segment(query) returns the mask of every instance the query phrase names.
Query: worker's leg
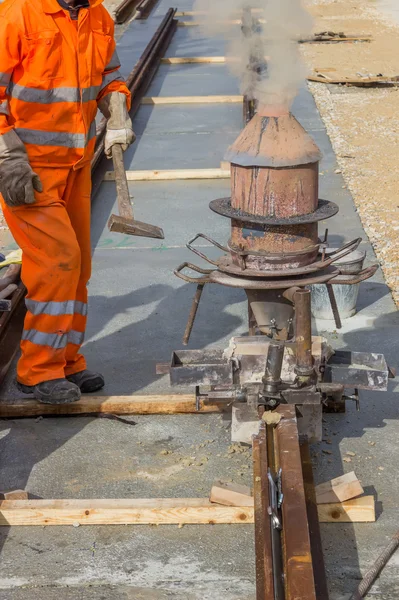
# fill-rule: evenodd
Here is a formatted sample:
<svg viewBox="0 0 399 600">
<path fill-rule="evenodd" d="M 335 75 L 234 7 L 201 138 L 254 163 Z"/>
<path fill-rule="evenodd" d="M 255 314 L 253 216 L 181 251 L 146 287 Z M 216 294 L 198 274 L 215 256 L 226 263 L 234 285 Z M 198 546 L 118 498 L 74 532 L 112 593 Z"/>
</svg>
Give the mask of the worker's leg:
<svg viewBox="0 0 399 600">
<path fill-rule="evenodd" d="M 68 342 L 81 343 L 84 327 L 74 331 L 75 312 L 84 312 L 85 308 L 75 302 L 81 271 L 81 255 L 80 248 L 65 205 L 64 196 L 71 170 L 62 168 L 36 168 L 43 185 L 43 193 L 36 195 L 37 201 L 33 204 L 9 209 L 2 201 L 4 215 L 14 237 L 23 252 L 21 278 L 27 288 L 27 311 L 21 345 L 22 355 L 18 364 L 17 373 L 18 382 L 31 387 L 41 382 L 65 378 L 66 352 Z M 81 358 L 81 369 L 86 367 Z"/>
<path fill-rule="evenodd" d="M 78 243 L 80 248 L 81 259 L 80 272 L 75 298 L 77 309 L 73 317 L 72 329 L 79 334 L 76 339 L 69 337 L 66 351 L 66 361 L 65 375 L 68 376 L 83 371 L 86 367 L 85 359 L 79 351 L 86 325 L 87 316 L 87 286 L 91 273 L 91 253 L 90 230 L 91 202 L 91 165 L 89 164 L 78 170 L 71 172 L 64 195 L 65 206 Z"/>
</svg>

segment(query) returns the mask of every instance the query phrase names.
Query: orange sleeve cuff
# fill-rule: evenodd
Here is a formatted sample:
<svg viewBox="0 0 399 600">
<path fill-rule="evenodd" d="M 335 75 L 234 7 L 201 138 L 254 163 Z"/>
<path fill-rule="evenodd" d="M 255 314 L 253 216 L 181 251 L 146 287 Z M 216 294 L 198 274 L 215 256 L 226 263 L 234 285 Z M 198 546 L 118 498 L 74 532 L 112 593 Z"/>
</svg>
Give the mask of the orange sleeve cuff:
<svg viewBox="0 0 399 600">
<path fill-rule="evenodd" d="M 131 93 L 124 82 L 120 81 L 113 81 L 102 90 L 101 93 L 97 99 L 99 102 L 103 97 L 112 92 L 117 92 L 122 93 L 126 96 L 127 100 L 127 109 L 130 110 L 131 106 Z"/>
<path fill-rule="evenodd" d="M 0 135 L 2 135 L 14 128 L 9 124 L 9 123 L 6 115 L 0 114 Z"/>
</svg>

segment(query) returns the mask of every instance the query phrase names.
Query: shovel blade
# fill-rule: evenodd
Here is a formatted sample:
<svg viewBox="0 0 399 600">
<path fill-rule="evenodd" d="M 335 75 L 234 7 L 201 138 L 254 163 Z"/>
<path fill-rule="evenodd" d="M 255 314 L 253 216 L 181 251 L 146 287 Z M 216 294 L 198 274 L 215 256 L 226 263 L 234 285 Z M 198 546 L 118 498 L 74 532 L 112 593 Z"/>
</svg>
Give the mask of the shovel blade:
<svg viewBox="0 0 399 600">
<path fill-rule="evenodd" d="M 164 239 L 164 231 L 159 227 L 145 223 L 132 219 L 127 219 L 117 215 L 113 214 L 109 217 L 108 227 L 111 232 L 115 232 L 122 233 L 126 235 L 130 235 L 144 237 L 160 239 Z"/>
</svg>

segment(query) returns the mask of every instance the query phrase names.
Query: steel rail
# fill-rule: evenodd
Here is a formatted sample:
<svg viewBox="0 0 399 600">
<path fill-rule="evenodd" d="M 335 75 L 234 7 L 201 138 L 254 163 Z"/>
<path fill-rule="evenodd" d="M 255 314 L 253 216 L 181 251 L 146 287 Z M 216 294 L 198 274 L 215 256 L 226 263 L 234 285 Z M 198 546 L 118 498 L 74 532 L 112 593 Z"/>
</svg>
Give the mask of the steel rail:
<svg viewBox="0 0 399 600">
<path fill-rule="evenodd" d="M 0 367 L 0 385 L 2 385 L 18 349 L 21 338 L 26 310 L 24 300 L 26 292 L 25 286 L 20 282 L 18 286 L 11 298 L 11 310 L 8 312 L 0 313 L 0 346 L 1 350 Z"/>
<path fill-rule="evenodd" d="M 262 423 L 259 433 L 254 439 L 253 446 L 254 476 L 255 536 L 257 600 L 328 600 L 328 595 L 315 496 L 312 467 L 307 443 L 300 444 L 295 406 L 281 405 L 277 410 L 281 416 L 281 421 L 273 428 Z M 275 512 L 272 508 L 269 485 L 271 477 L 276 478 L 279 472 L 281 476 L 282 499 L 277 522 L 281 528 L 272 525 Z M 280 556 L 276 553 L 280 546 Z"/>
<path fill-rule="evenodd" d="M 115 18 L 115 22 L 118 24 L 123 24 L 133 15 L 135 19 L 140 20 L 147 19 L 154 7 L 158 0 L 123 0 L 116 9 L 114 14 Z"/>
</svg>

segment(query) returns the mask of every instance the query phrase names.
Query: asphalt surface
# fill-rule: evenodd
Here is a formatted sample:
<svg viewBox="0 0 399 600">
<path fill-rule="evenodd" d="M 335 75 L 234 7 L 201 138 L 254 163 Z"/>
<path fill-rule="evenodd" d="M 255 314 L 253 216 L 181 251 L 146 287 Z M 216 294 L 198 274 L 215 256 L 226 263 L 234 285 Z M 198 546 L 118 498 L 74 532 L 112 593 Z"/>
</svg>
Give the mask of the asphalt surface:
<svg viewBox="0 0 399 600">
<path fill-rule="evenodd" d="M 193 257 L 184 244 L 200 231 L 224 243 L 228 236 L 229 222 L 208 210 L 209 200 L 229 194 L 229 181 L 131 183 L 136 218 L 163 226 L 165 241 L 109 234 L 105 223 L 116 206 L 115 184 L 104 182 L 93 199 L 93 275 L 90 284 L 90 316 L 85 348 L 90 367 L 101 369 L 108 382 L 103 394 L 169 393 L 168 378 L 155 376 L 155 363 L 168 360 L 173 350 L 179 348 L 195 287 L 174 277 L 174 267 Z M 2 568 L 0 578 L 0 600 L 51 599 L 188 599 L 254 600 L 255 596 L 254 543 L 252 525 L 223 526 L 107 527 L 1 527 Z M 251 450 L 229 453 L 230 440 L 229 421 L 217 415 L 131 417 L 136 426 L 89 417 L 0 421 L 1 488 L 5 490 L 25 488 L 35 498 L 206 497 L 215 477 L 251 484 Z M 354 469 L 368 492 L 376 496 L 379 520 L 374 524 L 321 526 L 332 600 L 347 598 L 364 572 L 397 529 L 399 483 L 395 463 L 398 456 L 397 382 L 393 382 L 388 393 L 363 393 L 361 413 L 349 406 L 346 415 L 325 415 L 325 442 L 313 448 L 316 481 L 322 481 Z M 240 105 L 197 106 L 142 106 L 134 121 L 138 141 L 126 154 L 127 169 L 156 169 L 218 167 L 225 149 L 243 127 Z M 345 322 L 339 333 L 331 321 L 315 322 L 314 331 L 326 336 L 334 347 L 383 352 L 393 367 L 398 357 L 398 314 L 380 274 L 361 286 L 358 315 Z M 318 143 L 324 156 L 321 166 L 321 197 L 339 203 L 340 214 L 328 222 L 332 246 L 365 234 L 350 196 L 337 169 L 334 153 L 310 93 L 304 86 L 294 103 L 293 112 Z M 231 336 L 246 332 L 246 305 L 242 291 L 210 287 L 205 290 L 189 348 L 224 347 Z M 224 65 L 161 66 L 147 95 L 237 94 L 237 84 Z M 147 22 L 131 22 L 119 42 L 124 75 L 128 73 L 170 5 L 162 0 Z M 224 55 L 225 41 L 194 36 L 190 29 L 178 28 L 166 55 L 171 56 Z M 393 558 L 370 596 L 382 600 L 398 598 L 397 558 Z M 11 373 L 5 393 L 10 397 L 14 394 Z M 366 239 L 362 245 L 368 252 L 368 264 L 374 257 Z M 178 3 L 179 9 L 190 9 L 192 1 Z M 348 451 L 355 454 L 349 463 L 342 461 Z M 201 248 L 212 256 L 212 247 Z"/>
</svg>

